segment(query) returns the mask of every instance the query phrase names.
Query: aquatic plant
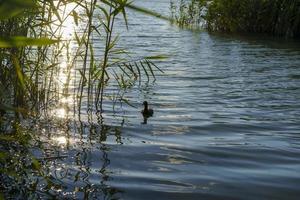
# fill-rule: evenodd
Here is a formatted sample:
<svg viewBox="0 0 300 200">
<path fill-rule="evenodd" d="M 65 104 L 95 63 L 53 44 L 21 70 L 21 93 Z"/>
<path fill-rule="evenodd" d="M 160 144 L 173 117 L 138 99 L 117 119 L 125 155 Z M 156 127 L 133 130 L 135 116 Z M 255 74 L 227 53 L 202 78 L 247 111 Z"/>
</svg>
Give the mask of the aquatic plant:
<svg viewBox="0 0 300 200">
<path fill-rule="evenodd" d="M 151 55 L 141 58 L 130 57 L 127 50 L 118 47 L 119 36 L 114 32 L 117 17 L 121 16 L 127 26 L 126 7 L 140 12 L 160 18 L 167 19 L 161 15 L 143 8 L 131 4 L 126 0 L 60 0 L 56 1 L 46 0 L 1 0 L 0 5 L 0 144 L 0 163 L 1 171 L 0 200 L 4 193 L 15 197 L 36 198 L 36 192 L 37 182 L 42 182 L 49 186 L 49 191 L 58 179 L 45 175 L 46 169 L 41 169 L 41 162 L 31 155 L 29 149 L 35 146 L 33 138 L 38 132 L 29 132 L 30 128 L 24 128 L 24 124 L 34 126 L 37 120 L 51 118 L 48 111 L 65 100 L 71 100 L 74 107 L 74 113 L 80 115 L 84 107 L 90 113 L 98 113 L 101 122 L 103 110 L 102 106 L 105 99 L 131 104 L 123 97 L 125 91 L 134 86 L 135 82 L 155 80 L 156 72 L 162 72 L 153 61 L 165 57 L 160 55 Z M 105 92 L 108 85 L 114 85 L 120 92 L 113 96 Z M 95 51 L 94 40 L 101 41 L 103 51 Z M 105 138 L 105 132 L 101 130 L 101 137 Z M 21 156 L 25 159 L 18 160 Z M 17 173 L 12 172 L 19 169 Z"/>
<path fill-rule="evenodd" d="M 175 1 L 171 0 L 170 5 L 172 22 L 175 23 L 181 27 L 196 28 L 201 24 L 203 10 L 204 9 L 203 2 L 198 0 L 193 0 L 189 1 L 185 0 Z"/>
<path fill-rule="evenodd" d="M 201 18 L 199 25 L 210 31 L 225 32 L 254 33 L 263 33 L 276 36 L 295 38 L 300 37 L 300 2 L 296 0 L 287 0 L 283 1 L 279 0 L 222 0 L 194 0 L 190 2 L 180 3 L 179 9 L 174 11 L 179 17 L 173 17 L 178 23 L 187 26 L 195 23 L 195 19 Z M 199 10 L 200 14 L 194 16 L 195 10 Z M 186 19 L 185 15 L 189 17 L 188 20 L 181 20 Z M 189 7 L 193 7 L 195 9 L 189 9 Z M 194 6 L 196 4 L 199 6 Z"/>
<path fill-rule="evenodd" d="M 9 1 L 3 1 L 0 10 L 6 10 L 0 17 L 0 46 L 1 68 L 0 75 L 1 79 L 0 83 L 1 109 L 13 108 L 15 110 L 31 111 L 36 114 L 45 109 L 56 102 L 58 97 L 62 95 L 66 96 L 71 79 L 78 89 L 76 99 L 79 113 L 84 98 L 86 97 L 89 110 L 95 108 L 98 113 L 102 113 L 102 105 L 105 94 L 105 87 L 111 82 L 117 82 L 120 89 L 129 88 L 135 80 L 140 80 L 144 74 L 148 81 L 150 77 L 155 77 L 155 71 L 161 71 L 151 60 L 159 58 L 151 55 L 145 58 L 130 58 L 126 50 L 117 47 L 118 35 L 114 34 L 114 29 L 116 16 L 122 15 L 127 25 L 126 7 L 148 14 L 163 18 L 158 14 L 130 4 L 125 0 L 93 1 L 78 0 L 74 1 L 54 1 L 41 0 L 37 1 L 29 0 L 24 1 L 14 0 L 14 4 Z M 103 54 L 99 55 L 95 54 L 93 42 L 96 37 L 103 41 Z M 69 25 L 72 19 L 74 32 L 73 36 L 65 35 L 65 26 Z M 66 80 L 62 84 L 55 80 L 63 69 Z M 82 93 L 87 89 L 87 97 Z M 78 73 L 80 80 L 76 81 Z M 65 56 L 66 60 L 60 57 Z M 81 67 L 78 62 L 82 63 Z"/>
</svg>

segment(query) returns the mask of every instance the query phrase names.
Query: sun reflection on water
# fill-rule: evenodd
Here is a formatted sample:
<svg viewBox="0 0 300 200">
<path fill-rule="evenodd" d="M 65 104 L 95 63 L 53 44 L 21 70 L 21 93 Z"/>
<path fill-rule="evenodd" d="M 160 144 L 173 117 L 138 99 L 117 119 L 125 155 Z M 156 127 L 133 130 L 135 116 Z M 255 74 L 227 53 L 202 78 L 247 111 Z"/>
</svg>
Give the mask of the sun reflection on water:
<svg viewBox="0 0 300 200">
<path fill-rule="evenodd" d="M 74 100 L 72 96 L 66 96 L 68 97 L 63 97 L 60 99 L 60 103 L 64 104 L 73 105 L 74 104 Z"/>
<path fill-rule="evenodd" d="M 57 137 L 53 137 L 52 140 L 53 142 L 59 145 L 65 146 L 67 143 L 67 138 L 63 136 L 59 136 Z"/>
<path fill-rule="evenodd" d="M 57 86 L 57 102 L 56 106 L 52 110 L 52 116 L 59 119 L 68 118 L 71 105 L 74 105 L 75 101 L 73 93 L 70 89 L 75 80 L 75 68 L 74 64 L 73 59 L 75 59 L 73 55 L 77 45 L 75 41 L 75 32 L 80 29 L 79 24 L 75 23 L 74 18 L 72 15 L 73 12 L 81 13 L 82 8 L 78 7 L 77 3 L 70 2 L 65 4 L 58 4 L 54 2 L 55 6 L 59 7 L 58 12 L 59 15 L 62 20 L 62 24 L 59 25 L 55 24 L 52 25 L 53 30 L 58 30 L 56 33 L 57 38 L 60 38 L 61 42 L 58 43 L 59 47 L 60 55 L 58 59 L 58 70 L 55 76 L 55 83 Z M 57 15 L 52 15 L 53 21 L 58 20 Z"/>
<path fill-rule="evenodd" d="M 58 118 L 66 118 L 67 114 L 65 109 L 63 108 L 58 108 L 54 110 L 54 116 Z"/>
</svg>

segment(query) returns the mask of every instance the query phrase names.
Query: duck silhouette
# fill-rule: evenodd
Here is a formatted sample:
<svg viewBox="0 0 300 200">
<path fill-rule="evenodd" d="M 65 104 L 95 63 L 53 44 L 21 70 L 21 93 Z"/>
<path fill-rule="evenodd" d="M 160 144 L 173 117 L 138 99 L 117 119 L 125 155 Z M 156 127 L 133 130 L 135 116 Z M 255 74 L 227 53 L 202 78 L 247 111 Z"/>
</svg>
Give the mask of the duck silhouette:
<svg viewBox="0 0 300 200">
<path fill-rule="evenodd" d="M 144 117 L 152 117 L 154 112 L 153 109 L 149 109 L 148 104 L 148 102 L 146 101 L 143 102 L 144 108 L 141 112 L 142 113 Z"/>
<path fill-rule="evenodd" d="M 153 109 L 149 109 L 148 104 L 148 102 L 146 101 L 143 102 L 144 108 L 141 112 L 143 116 L 144 122 L 143 120 L 142 124 L 147 124 L 147 119 L 150 117 L 152 117 L 154 112 Z"/>
</svg>

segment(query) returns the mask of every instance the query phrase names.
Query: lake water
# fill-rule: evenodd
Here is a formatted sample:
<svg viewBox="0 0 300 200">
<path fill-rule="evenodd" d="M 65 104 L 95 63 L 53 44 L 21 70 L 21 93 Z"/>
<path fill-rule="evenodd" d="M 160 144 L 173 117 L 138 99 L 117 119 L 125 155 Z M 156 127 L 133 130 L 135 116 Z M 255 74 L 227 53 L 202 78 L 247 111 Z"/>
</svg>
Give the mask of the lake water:
<svg viewBox="0 0 300 200">
<path fill-rule="evenodd" d="M 127 48 L 137 56 L 147 56 L 155 54 L 166 54 L 170 57 L 156 64 L 166 73 L 157 75 L 157 81 L 136 86 L 125 95 L 135 107 L 125 106 L 112 113 L 110 102 L 105 102 L 104 125 L 96 122 L 89 123 L 88 116 L 84 116 L 82 121 L 60 121 L 58 127 L 49 127 L 45 130 L 57 148 L 47 149 L 42 154 L 63 155 L 62 159 L 51 160 L 46 163 L 50 168 L 52 175 L 59 180 L 58 187 L 52 188 L 50 194 L 66 198 L 143 200 L 152 199 L 299 199 L 300 192 L 300 41 L 290 41 L 264 37 L 219 35 L 183 30 L 171 25 L 167 22 L 137 13 L 128 10 L 129 31 L 122 24 L 117 27 L 121 35 L 119 45 Z M 139 0 L 136 4 L 165 14 L 169 14 L 169 0 L 157 0 L 153 1 Z M 143 120 L 140 112 L 143 100 L 148 100 L 154 111 L 154 116 L 148 119 L 148 124 L 140 124 Z"/>
</svg>

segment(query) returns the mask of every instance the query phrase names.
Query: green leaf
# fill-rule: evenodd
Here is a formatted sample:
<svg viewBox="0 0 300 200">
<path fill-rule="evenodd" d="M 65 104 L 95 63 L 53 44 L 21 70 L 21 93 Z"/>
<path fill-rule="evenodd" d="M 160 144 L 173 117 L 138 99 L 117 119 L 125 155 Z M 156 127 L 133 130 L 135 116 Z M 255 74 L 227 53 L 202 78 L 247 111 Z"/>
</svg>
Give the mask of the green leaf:
<svg viewBox="0 0 300 200">
<path fill-rule="evenodd" d="M 140 61 L 140 67 L 141 65 L 146 75 L 148 82 L 149 80 L 149 75 L 146 68 L 143 63 L 144 62 Z"/>
<path fill-rule="evenodd" d="M 82 44 L 82 39 L 80 39 L 76 31 L 74 32 L 76 41 L 79 46 L 80 46 L 81 42 Z"/>
<path fill-rule="evenodd" d="M 79 72 L 82 78 L 82 85 L 85 86 L 87 82 L 87 79 L 83 71 L 81 70 L 79 70 Z"/>
<path fill-rule="evenodd" d="M 0 3 L 0 20 L 7 19 L 11 18 L 23 13 L 25 9 L 32 9 L 36 7 L 37 6 L 34 0 L 1 0 Z"/>
<path fill-rule="evenodd" d="M 162 73 L 164 73 L 164 71 L 160 69 L 157 65 L 154 64 L 156 63 L 151 62 L 153 61 L 147 60 L 149 63 Z"/>
<path fill-rule="evenodd" d="M 13 56 L 13 61 L 15 68 L 16 73 L 19 81 L 22 87 L 23 90 L 25 87 L 24 75 L 18 59 L 17 60 L 16 56 Z"/>
<path fill-rule="evenodd" d="M 126 4 L 126 8 L 127 7 L 135 11 L 148 15 L 159 18 L 165 20 L 172 22 L 172 19 L 168 17 L 162 15 L 151 10 L 150 10 L 140 7 L 137 6 L 132 4 Z M 117 0 L 113 0 L 111 1 L 115 1 Z"/>
<path fill-rule="evenodd" d="M 128 28 L 128 22 L 126 13 L 125 8 L 125 7 L 127 4 L 127 0 L 124 1 L 124 6 L 122 10 L 123 17 L 126 25 L 127 30 Z"/>
<path fill-rule="evenodd" d="M 52 0 L 48 0 L 49 4 L 51 8 L 51 10 L 55 15 L 58 19 L 60 23 L 63 23 L 63 20 L 62 20 L 60 15 L 58 11 L 58 10 L 57 6 L 56 8 L 53 1 Z"/>
<path fill-rule="evenodd" d="M 78 14 L 74 9 L 72 12 L 72 14 L 73 18 L 76 25 L 77 27 L 79 23 L 79 18 L 80 18 Z"/>
<path fill-rule="evenodd" d="M 116 8 L 115 9 L 112 14 L 112 15 L 116 15 L 115 16 L 119 14 L 121 12 L 123 14 L 123 18 L 124 18 L 127 29 L 128 29 L 128 22 L 126 14 L 125 8 L 127 5 L 127 0 L 115 0 L 115 1 L 119 6 Z"/>
<path fill-rule="evenodd" d="M 131 73 L 132 75 L 133 73 L 134 77 L 137 77 L 137 75 L 135 71 L 134 71 L 132 66 L 129 62 L 128 64 L 124 63 L 123 62 L 123 66 L 127 68 Z"/>
<path fill-rule="evenodd" d="M 145 61 L 150 71 L 153 78 L 156 79 L 155 74 L 151 66 L 150 61 L 149 63 L 146 59 Z"/>
<path fill-rule="evenodd" d="M 41 165 L 39 161 L 35 158 L 32 158 L 32 166 L 34 170 L 40 170 L 41 169 Z"/>
<path fill-rule="evenodd" d="M 134 64 L 138 72 L 139 81 L 141 82 L 141 72 L 139 67 L 137 63 L 135 61 Z"/>
<path fill-rule="evenodd" d="M 120 64 L 119 67 L 124 74 L 128 77 L 131 78 L 131 76 L 127 73 L 125 69 L 124 70 Z"/>
<path fill-rule="evenodd" d="M 124 6 L 135 11 L 148 15 L 155 17 L 172 22 L 173 20 L 171 18 L 164 16 L 163 15 L 151 10 L 140 7 L 132 4 L 131 2 L 127 3 L 127 0 L 109 0 L 112 2 L 116 3 L 118 5 Z M 102 0 L 102 2 L 110 6 L 114 7 L 111 3 L 105 0 Z M 125 19 L 125 21 L 127 21 L 126 16 L 124 9 L 123 8 L 122 12 Z"/>
<path fill-rule="evenodd" d="M 95 6 L 100 9 L 101 9 L 104 14 L 106 18 L 107 21 L 110 17 L 108 13 L 105 8 L 102 7 L 98 5 Z"/>
<path fill-rule="evenodd" d="M 41 46 L 50 45 L 59 42 L 58 40 L 53 40 L 46 38 L 30 38 L 21 36 L 18 36 L 14 37 L 0 38 L 0 48 L 10 48 L 15 47 L 34 46 Z"/>
<path fill-rule="evenodd" d="M 153 55 L 155 56 L 151 56 L 145 57 L 145 59 L 152 60 L 160 60 L 170 58 L 166 55 Z"/>
</svg>

